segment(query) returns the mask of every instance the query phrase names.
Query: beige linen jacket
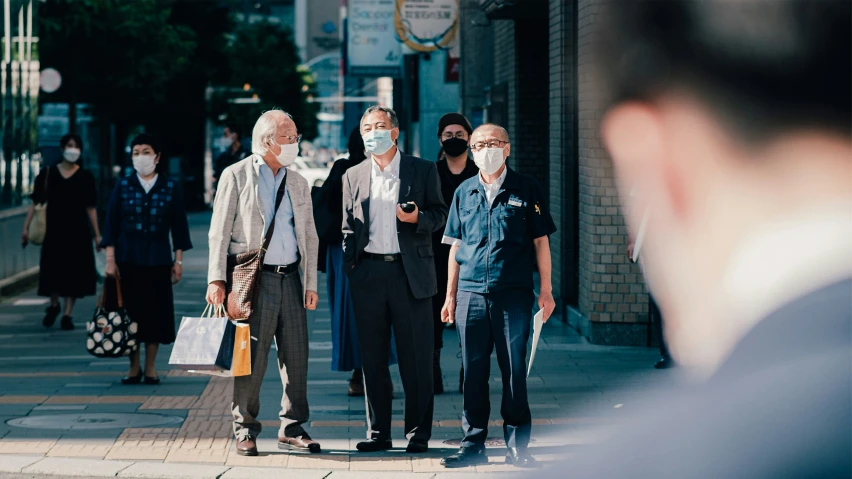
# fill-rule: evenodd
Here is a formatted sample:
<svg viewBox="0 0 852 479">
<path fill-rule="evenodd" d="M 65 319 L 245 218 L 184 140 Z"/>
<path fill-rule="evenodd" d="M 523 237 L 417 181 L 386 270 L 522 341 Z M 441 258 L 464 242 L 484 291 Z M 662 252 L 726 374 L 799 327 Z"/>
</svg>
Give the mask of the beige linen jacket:
<svg viewBox="0 0 852 479">
<path fill-rule="evenodd" d="M 265 218 L 261 205 L 267 199 L 261 199 L 258 194 L 259 171 L 255 161 L 258 155 L 251 155 L 224 170 L 218 184 L 209 234 L 209 254 L 208 283 L 215 281 L 227 281 L 226 265 L 227 256 L 247 252 L 261 248 L 266 224 L 271 218 Z M 314 222 L 310 189 L 306 180 L 297 172 L 288 168 L 285 181 L 293 207 L 296 238 L 301 259 L 299 269 L 304 292 L 317 290 L 317 265 L 319 241 Z"/>
</svg>

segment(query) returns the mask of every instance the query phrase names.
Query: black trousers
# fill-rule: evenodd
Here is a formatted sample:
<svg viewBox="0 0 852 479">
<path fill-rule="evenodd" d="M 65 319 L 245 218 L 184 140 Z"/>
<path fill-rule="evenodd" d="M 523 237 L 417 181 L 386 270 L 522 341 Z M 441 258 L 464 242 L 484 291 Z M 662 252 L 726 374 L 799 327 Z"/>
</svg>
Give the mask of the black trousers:
<svg viewBox="0 0 852 479">
<path fill-rule="evenodd" d="M 350 275 L 350 284 L 360 345 L 367 403 L 368 437 L 382 440 L 391 438 L 392 384 L 388 365 L 390 350 L 391 328 L 396 342 L 399 369 L 405 394 L 405 434 L 410 439 L 429 441 L 431 434 L 434 404 L 432 375 L 433 331 L 431 298 L 417 299 L 412 295 L 402 263 L 377 261 L 367 259 L 358 264 Z"/>
<path fill-rule="evenodd" d="M 529 444 L 531 431 L 531 414 L 528 401 L 526 377 L 526 355 L 533 314 L 534 293 L 530 290 L 514 289 L 487 294 L 458 291 L 455 319 L 461 344 L 464 369 L 464 384 L 462 426 L 465 435 L 461 444 L 464 447 L 484 447 L 490 413 L 489 383 L 491 375 L 491 353 L 495 348 L 502 379 L 502 397 L 501 412 L 505 442 L 508 447 L 526 448 Z"/>
<path fill-rule="evenodd" d="M 668 350 L 663 332 L 663 318 L 659 308 L 652 295 L 650 297 L 649 304 L 649 308 L 654 329 L 654 334 L 656 335 L 659 345 L 661 357 L 664 359 L 670 359 L 670 354 Z"/>
</svg>

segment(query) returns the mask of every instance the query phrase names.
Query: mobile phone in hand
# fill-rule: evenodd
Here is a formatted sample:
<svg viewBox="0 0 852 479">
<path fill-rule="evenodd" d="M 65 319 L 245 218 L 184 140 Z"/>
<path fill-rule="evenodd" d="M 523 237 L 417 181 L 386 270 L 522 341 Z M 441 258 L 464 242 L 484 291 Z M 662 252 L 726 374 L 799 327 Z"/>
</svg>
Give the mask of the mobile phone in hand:
<svg viewBox="0 0 852 479">
<path fill-rule="evenodd" d="M 415 211 L 416 207 L 416 205 L 412 202 L 407 202 L 409 203 L 404 203 L 400 205 L 403 212 L 407 213 L 411 213 Z"/>
</svg>

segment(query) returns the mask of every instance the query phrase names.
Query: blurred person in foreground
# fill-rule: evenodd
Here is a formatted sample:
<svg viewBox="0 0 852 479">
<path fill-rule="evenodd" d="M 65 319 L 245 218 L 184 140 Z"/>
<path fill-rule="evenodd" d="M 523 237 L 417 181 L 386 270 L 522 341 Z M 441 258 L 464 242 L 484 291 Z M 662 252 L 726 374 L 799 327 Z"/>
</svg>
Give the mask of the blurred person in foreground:
<svg viewBox="0 0 852 479">
<path fill-rule="evenodd" d="M 278 449 L 311 453 L 321 453 L 321 445 L 312 439 L 303 426 L 310 420 L 307 387 L 308 354 L 307 311 L 317 308 L 317 237 L 310 198 L 310 188 L 304 177 L 290 167 L 298 156 L 301 137 L 291 114 L 275 109 L 262 113 L 252 131 L 252 155 L 224 169 L 215 199 L 209 234 L 209 259 L 207 303 L 225 304 L 228 257 L 264 248 L 254 307 L 249 321 L 251 334 L 251 375 L 234 378 L 231 408 L 237 455 L 258 456 L 257 438 L 263 427 L 259 418 L 262 381 L 267 371 L 269 353 L 274 339 L 276 346 L 276 364 L 283 387 L 278 434 Z"/>
<path fill-rule="evenodd" d="M 743 477 L 754 478 L 852 476 L 852 392 L 850 363 L 852 312 L 852 119 L 850 91 L 850 1 L 720 1 L 682 2 L 618 1 L 608 13 L 613 23 L 603 30 L 602 81 L 609 87 L 610 103 L 602 124 L 602 137 L 610 152 L 623 194 L 631 184 L 653 194 L 643 254 L 644 273 L 666 319 L 665 332 L 674 359 L 687 370 L 702 375 L 704 380 L 659 398 L 637 413 L 642 422 L 622 430 L 606 444 L 591 448 L 569 466 L 573 477 Z M 638 212 L 631 208 L 627 224 L 639 225 Z M 562 478 L 563 469 L 549 475 Z"/>
<path fill-rule="evenodd" d="M 242 143 L 242 136 L 237 125 L 232 123 L 224 127 L 222 139 L 222 145 L 226 148 L 216 159 L 214 166 L 214 183 L 218 184 L 219 179 L 226 168 L 251 155 L 251 151 L 246 144 Z"/>
</svg>

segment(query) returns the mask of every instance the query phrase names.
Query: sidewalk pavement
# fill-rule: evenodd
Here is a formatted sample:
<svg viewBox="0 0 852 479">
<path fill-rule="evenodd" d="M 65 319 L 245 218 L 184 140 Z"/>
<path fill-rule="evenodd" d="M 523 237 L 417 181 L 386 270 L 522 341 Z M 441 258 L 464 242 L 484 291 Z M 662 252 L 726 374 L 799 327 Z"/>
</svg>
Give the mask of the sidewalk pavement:
<svg viewBox="0 0 852 479">
<path fill-rule="evenodd" d="M 95 298 L 83 298 L 75 308 L 76 331 L 46 330 L 40 325 L 46 302 L 32 291 L 0 301 L 0 478 L 76 476 L 159 478 L 332 478 L 478 477 L 502 476 L 519 471 L 503 463 L 504 449 L 500 416 L 501 381 L 496 359 L 492 355 L 491 428 L 489 432 L 489 465 L 463 470 L 446 470 L 439 465 L 440 458 L 456 449 L 461 438 L 460 419 L 462 396 L 457 392 L 460 361 L 456 331 L 446 329 L 442 363 L 446 393 L 435 397 L 435 425 L 428 455 L 406 455 L 402 424 L 404 394 L 396 366 L 391 368 L 395 387 L 393 436 L 396 449 L 388 453 L 358 454 L 354 445 L 366 436 L 365 399 L 346 396 L 349 373 L 329 371 L 332 345 L 325 279 L 320 277 L 320 308 L 308 314 L 310 350 L 308 383 L 311 418 L 307 431 L 323 445 L 323 454 L 307 455 L 278 451 L 276 436 L 282 388 L 277 371 L 271 366 L 264 377 L 260 417 L 265 428 L 258 441 L 259 457 L 236 456 L 228 408 L 232 392 L 231 379 L 194 375 L 168 367 L 171 346 L 161 347 L 157 363 L 162 382 L 157 386 L 123 386 L 120 381 L 127 371 L 127 360 L 102 360 L 86 354 L 84 324 L 94 308 Z M 582 446 L 598 439 L 630 409 L 626 399 L 641 391 L 674 383 L 673 372 L 653 370 L 656 352 L 649 348 L 620 348 L 589 345 L 570 328 L 556 319 L 545 325 L 534 367 L 528 380 L 533 422 L 531 452 L 544 464 L 580 453 Z M 184 279 L 175 289 L 176 322 L 184 315 L 199 315 L 204 307 L 207 264 L 206 232 L 210 214 L 195 214 L 190 218 L 194 248 L 184 256 Z"/>
</svg>

